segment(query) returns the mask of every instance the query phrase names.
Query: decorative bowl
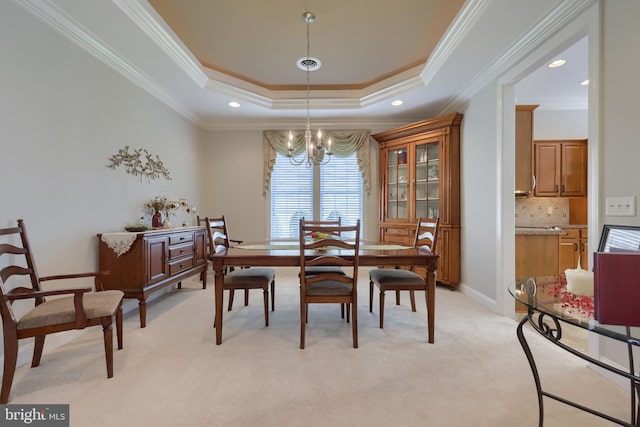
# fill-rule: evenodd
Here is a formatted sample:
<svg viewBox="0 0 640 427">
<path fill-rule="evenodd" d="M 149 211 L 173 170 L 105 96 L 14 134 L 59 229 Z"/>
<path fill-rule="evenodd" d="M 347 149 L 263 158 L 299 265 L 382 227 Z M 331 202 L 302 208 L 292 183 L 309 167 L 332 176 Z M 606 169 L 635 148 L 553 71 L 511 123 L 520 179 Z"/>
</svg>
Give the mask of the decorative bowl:
<svg viewBox="0 0 640 427">
<path fill-rule="evenodd" d="M 146 226 L 128 226 L 123 228 L 128 232 L 140 232 L 148 230 L 148 227 Z"/>
</svg>

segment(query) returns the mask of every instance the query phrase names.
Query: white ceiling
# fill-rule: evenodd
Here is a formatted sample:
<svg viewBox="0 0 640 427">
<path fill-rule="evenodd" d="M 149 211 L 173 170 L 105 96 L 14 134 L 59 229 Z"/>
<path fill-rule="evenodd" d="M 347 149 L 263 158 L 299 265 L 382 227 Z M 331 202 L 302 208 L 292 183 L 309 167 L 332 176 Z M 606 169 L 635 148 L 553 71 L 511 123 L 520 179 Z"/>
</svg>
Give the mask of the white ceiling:
<svg viewBox="0 0 640 427">
<path fill-rule="evenodd" d="M 592 4 L 594 0 L 272 0 L 237 0 L 231 1 L 187 0 L 12 0 L 56 30 L 193 122 L 204 128 L 292 127 L 306 115 L 305 73 L 295 67 L 296 59 L 306 56 L 306 27 L 300 16 L 306 10 L 316 13 L 316 22 L 310 25 L 310 54 L 323 62 L 320 70 L 311 73 L 311 116 L 314 123 L 350 126 L 407 122 L 426 118 L 457 108 L 478 90 L 501 75 Z M 586 89 L 574 83 L 583 80 L 586 67 L 586 47 L 581 43 L 567 51 L 567 66 L 554 70 L 540 70 L 516 85 L 517 103 L 547 103 L 555 108 L 586 108 Z M 546 71 L 577 73 L 561 80 Z M 402 98 L 403 106 L 391 107 L 390 101 Z M 238 100 L 240 108 L 232 109 L 226 104 Z M 579 61 L 579 73 L 571 67 Z"/>
<path fill-rule="evenodd" d="M 583 80 L 588 80 L 588 39 L 585 37 L 554 57 L 550 60 L 561 59 L 567 60 L 564 66 L 556 68 L 550 68 L 545 65 L 536 70 L 519 82 L 515 87 L 516 104 L 539 104 L 541 109 L 553 110 L 564 109 L 588 109 L 588 87 L 580 84 Z"/>
</svg>

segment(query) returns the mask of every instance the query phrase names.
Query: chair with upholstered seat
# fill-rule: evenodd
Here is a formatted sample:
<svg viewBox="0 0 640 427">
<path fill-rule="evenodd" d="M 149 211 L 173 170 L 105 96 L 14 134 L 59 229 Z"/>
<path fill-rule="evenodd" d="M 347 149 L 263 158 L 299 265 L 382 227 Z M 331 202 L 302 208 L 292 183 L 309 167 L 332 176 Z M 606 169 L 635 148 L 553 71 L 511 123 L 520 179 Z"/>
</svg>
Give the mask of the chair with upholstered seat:
<svg viewBox="0 0 640 427">
<path fill-rule="evenodd" d="M 344 275 L 344 270 L 338 266 L 318 266 L 314 267 L 309 267 L 305 270 L 307 275 L 313 275 L 319 272 L 333 272 Z M 315 226 L 332 227 L 336 226 L 341 227 L 341 219 L 340 217 L 336 220 L 306 220 L 303 218 L 304 225 Z M 334 231 L 329 231 L 328 228 L 318 232 L 324 233 L 334 238 L 339 238 L 340 234 Z M 345 318 L 345 305 L 341 303 L 341 317 Z M 313 238 L 310 231 L 306 237 L 309 238 Z M 347 322 L 349 322 L 349 313 L 347 309 Z"/>
<path fill-rule="evenodd" d="M 359 262 L 360 224 L 359 219 L 355 226 L 339 226 L 313 225 L 306 224 L 301 218 L 299 231 L 300 241 L 300 291 L 301 329 L 300 348 L 304 350 L 305 342 L 307 315 L 309 304 L 320 303 L 335 303 L 347 305 L 347 312 L 352 306 L 352 325 L 353 347 L 358 348 L 357 319 L 357 278 Z M 354 242 L 348 242 L 339 238 L 328 238 L 317 240 L 309 238 L 310 234 L 318 231 L 334 233 L 341 237 L 345 233 L 355 233 Z M 344 270 L 342 274 L 326 269 L 320 268 L 313 274 L 308 274 L 308 269 L 318 267 L 340 267 Z"/>
<path fill-rule="evenodd" d="M 315 227 L 341 227 L 341 218 L 334 220 L 321 220 L 317 221 L 307 220 L 303 219 L 304 225 Z M 305 270 L 307 275 L 312 275 L 318 272 L 334 272 L 338 274 L 345 274 L 342 268 L 338 266 L 317 266 L 315 267 L 309 267 Z M 333 238 L 340 238 L 339 232 L 334 231 L 330 228 L 326 228 L 324 229 L 317 229 L 315 232 L 325 233 Z M 308 232 L 306 237 L 312 237 L 310 232 Z"/>
<path fill-rule="evenodd" d="M 109 272 L 102 272 L 60 275 L 44 277 L 39 276 L 23 220 L 19 218 L 17 227 L 0 229 L 0 254 L 2 267 L 0 271 L 0 309 L 3 325 L 4 351 L 4 367 L 0 397 L 0 403 L 4 404 L 8 402 L 15 372 L 20 339 L 35 337 L 33 357 L 31 367 L 37 367 L 40 363 L 46 335 L 67 330 L 82 329 L 92 326 L 102 326 L 108 379 L 113 377 L 113 342 L 112 325 L 115 319 L 118 345 L 118 349 L 123 349 L 122 311 L 121 307 L 124 293 L 118 290 L 102 290 L 102 278 Z M 91 287 L 82 288 L 46 290 L 41 287 L 42 282 L 88 278 L 94 277 L 95 292 Z M 35 307 L 27 309 L 20 304 L 19 310 L 12 305 L 17 301 L 34 300 Z M 29 280 L 23 280 L 20 276 L 28 276 Z"/>
<path fill-rule="evenodd" d="M 224 285 L 223 290 L 230 290 L 230 298 L 228 311 L 231 311 L 233 300 L 233 291 L 243 289 L 247 294 L 250 289 L 263 289 L 265 327 L 269 327 L 269 312 L 268 308 L 269 292 L 269 287 L 271 290 L 271 303 L 273 312 L 275 301 L 274 295 L 275 281 L 275 270 L 272 268 L 259 268 L 251 267 L 226 271 L 224 274 Z M 230 240 L 228 234 L 225 217 L 223 216 L 219 218 L 203 218 L 207 228 L 209 253 L 211 255 L 215 254 L 217 247 L 223 247 L 228 248 Z M 248 305 L 248 298 L 245 296 L 245 306 Z"/>
<path fill-rule="evenodd" d="M 369 306 L 370 312 L 372 312 L 373 300 L 373 288 L 375 284 L 379 289 L 380 328 L 383 328 L 385 293 L 387 291 L 409 291 L 411 300 L 412 311 L 416 311 L 414 291 L 425 291 L 425 298 L 429 298 L 426 291 L 426 279 L 413 271 L 413 266 L 409 269 L 375 269 L 370 272 L 369 297 Z M 418 219 L 414 243 L 414 247 L 427 247 L 435 254 L 440 219 L 436 217 L 435 221 L 430 221 Z M 397 296 L 395 304 L 399 304 L 399 299 Z"/>
<path fill-rule="evenodd" d="M 231 311 L 233 304 L 235 294 L 234 289 L 230 289 L 230 296 L 229 300 L 228 311 Z M 249 305 L 249 294 L 248 289 L 244 289 L 244 305 L 247 306 Z M 197 216 L 197 224 L 201 226 L 206 226 L 207 225 L 204 217 Z M 242 240 L 228 239 L 229 245 L 233 244 L 234 245 L 242 244 L 243 242 Z M 228 272 L 233 272 L 236 268 L 232 266 L 224 269 L 224 275 Z M 206 271 L 201 274 L 206 275 Z M 208 242 L 207 245 L 208 248 Z"/>
</svg>

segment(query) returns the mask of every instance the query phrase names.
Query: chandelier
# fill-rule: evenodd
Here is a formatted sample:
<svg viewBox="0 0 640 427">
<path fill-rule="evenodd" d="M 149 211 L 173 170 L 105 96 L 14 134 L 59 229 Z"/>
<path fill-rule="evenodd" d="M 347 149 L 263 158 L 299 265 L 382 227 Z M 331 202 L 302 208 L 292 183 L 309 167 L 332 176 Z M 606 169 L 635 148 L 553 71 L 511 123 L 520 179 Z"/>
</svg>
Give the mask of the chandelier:
<svg viewBox="0 0 640 427">
<path fill-rule="evenodd" d="M 306 25 L 307 35 L 307 53 L 305 58 L 302 58 L 297 61 L 297 66 L 306 72 L 306 126 L 304 135 L 305 149 L 304 157 L 297 160 L 294 158 L 293 137 L 293 131 L 289 132 L 287 152 L 291 164 L 298 165 L 305 165 L 310 168 L 313 164 L 323 164 L 328 163 L 332 154 L 331 147 L 331 139 L 327 139 L 326 146 L 322 141 L 322 132 L 318 130 L 315 140 L 312 135 L 310 121 L 310 72 L 319 69 L 321 64 L 319 60 L 310 56 L 310 34 L 309 30 L 310 24 L 315 21 L 315 14 L 311 12 L 304 12 L 301 16 Z"/>
</svg>

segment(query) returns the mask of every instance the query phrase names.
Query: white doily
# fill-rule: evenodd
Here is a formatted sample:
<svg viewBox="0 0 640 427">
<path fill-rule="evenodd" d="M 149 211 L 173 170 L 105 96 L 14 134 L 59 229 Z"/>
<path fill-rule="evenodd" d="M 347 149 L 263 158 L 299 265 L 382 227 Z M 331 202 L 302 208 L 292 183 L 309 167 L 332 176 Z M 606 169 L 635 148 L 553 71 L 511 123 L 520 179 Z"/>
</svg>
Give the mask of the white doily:
<svg viewBox="0 0 640 427">
<path fill-rule="evenodd" d="M 133 243 L 137 237 L 137 233 L 121 232 L 114 233 L 108 233 L 102 234 L 101 240 L 106 243 L 108 247 L 116 253 L 118 257 L 127 252 L 128 252 Z"/>
</svg>

